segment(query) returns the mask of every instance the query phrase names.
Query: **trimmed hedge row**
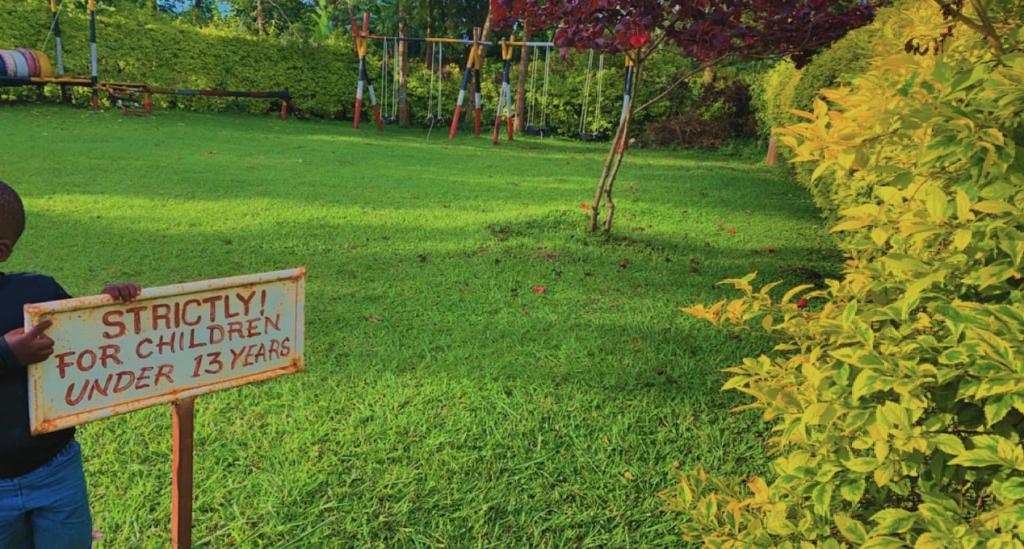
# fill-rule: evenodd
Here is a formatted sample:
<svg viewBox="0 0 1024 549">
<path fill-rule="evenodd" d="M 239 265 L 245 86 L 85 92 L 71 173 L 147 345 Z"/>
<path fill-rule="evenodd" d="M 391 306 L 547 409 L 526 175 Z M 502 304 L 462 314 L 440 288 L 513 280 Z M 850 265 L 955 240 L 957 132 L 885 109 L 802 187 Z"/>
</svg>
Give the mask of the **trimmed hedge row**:
<svg viewBox="0 0 1024 549">
<path fill-rule="evenodd" d="M 299 39 L 245 36 L 229 29 L 198 28 L 164 14 L 123 5 L 115 7 L 101 5 L 97 13 L 100 80 L 144 83 L 166 87 L 290 91 L 297 106 L 310 116 L 332 119 L 350 119 L 358 70 L 349 38 L 338 32 L 329 42 L 315 45 Z M 551 51 L 549 91 L 545 96 L 543 50 L 539 50 L 530 69 L 531 83 L 526 112 L 520 114 L 538 126 L 543 123 L 551 134 L 577 137 L 588 72 L 588 53 L 573 53 L 563 59 L 558 51 Z M 432 113 L 440 126 L 450 120 L 461 79 L 465 48 L 444 46 L 445 76 L 442 85 L 441 120 L 437 120 L 437 87 L 431 96 L 431 75 L 420 57 L 411 58 L 408 91 L 412 123 L 427 127 Z M 0 7 L 0 48 L 25 47 L 43 49 L 54 59 L 53 38 L 47 36 L 51 21 L 46 4 L 37 0 L 5 0 Z M 611 132 L 618 117 L 622 101 L 623 57 L 610 54 L 605 59 L 601 90 L 601 117 L 596 116 L 597 92 L 596 55 L 592 72 L 586 133 Z M 646 124 L 684 113 L 706 120 L 724 117 L 721 101 L 709 103 L 698 75 L 691 86 L 682 86 L 666 100 L 633 118 L 636 135 L 643 136 Z M 67 74 L 88 75 L 88 20 L 81 4 L 65 2 L 62 20 Z M 228 111 L 267 112 L 276 107 L 266 100 L 161 96 L 153 98 L 157 108 L 180 108 L 198 111 Z M 650 61 L 637 99 L 640 103 L 664 87 L 688 62 L 675 53 L 658 56 Z M 493 120 L 503 65 L 492 50 L 483 72 L 484 119 Z M 387 112 L 392 111 L 391 83 L 380 82 L 381 44 L 374 43 L 368 57 L 368 70 Z M 0 89 L 0 96 L 31 100 L 37 96 L 32 88 Z M 88 90 L 74 90 L 75 101 L 87 102 Z M 513 86 L 518 73 L 518 55 L 512 71 Z M 750 80 L 734 74 L 729 79 Z M 46 92 L 55 97 L 56 88 Z"/>
<path fill-rule="evenodd" d="M 351 47 L 343 43 L 316 46 L 299 42 L 285 43 L 274 39 L 243 36 L 222 31 L 198 28 L 178 23 L 167 16 L 143 10 L 105 8 L 101 6 L 97 13 L 97 30 L 101 80 L 135 82 L 177 88 L 218 88 L 250 90 L 288 90 L 302 109 L 313 115 L 334 118 L 350 116 L 356 69 Z M 32 47 L 44 50 L 53 58 L 53 38 L 46 36 L 51 25 L 50 13 L 45 3 L 32 0 L 7 0 L 0 7 L 0 43 L 5 47 Z M 78 75 L 89 75 L 88 19 L 79 7 L 65 1 L 62 23 L 66 73 Z M 159 96 L 154 98 L 158 107 L 177 107 L 200 111 L 242 110 L 259 112 L 273 108 L 266 100 L 199 98 Z M 24 97 L 29 90 L 11 91 L 6 94 Z M 85 97 L 80 90 L 75 96 Z"/>
</svg>

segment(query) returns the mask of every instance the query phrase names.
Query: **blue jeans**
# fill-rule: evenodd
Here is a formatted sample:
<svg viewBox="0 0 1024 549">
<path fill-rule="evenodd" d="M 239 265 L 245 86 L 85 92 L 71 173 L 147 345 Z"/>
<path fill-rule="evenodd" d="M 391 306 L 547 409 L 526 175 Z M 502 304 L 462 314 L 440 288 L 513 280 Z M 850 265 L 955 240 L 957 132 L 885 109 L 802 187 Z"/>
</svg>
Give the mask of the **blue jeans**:
<svg viewBox="0 0 1024 549">
<path fill-rule="evenodd" d="M 13 478 L 0 478 L 0 549 L 88 549 L 92 542 L 92 526 L 79 443 L 72 439 L 50 462 L 22 476 Z"/>
</svg>

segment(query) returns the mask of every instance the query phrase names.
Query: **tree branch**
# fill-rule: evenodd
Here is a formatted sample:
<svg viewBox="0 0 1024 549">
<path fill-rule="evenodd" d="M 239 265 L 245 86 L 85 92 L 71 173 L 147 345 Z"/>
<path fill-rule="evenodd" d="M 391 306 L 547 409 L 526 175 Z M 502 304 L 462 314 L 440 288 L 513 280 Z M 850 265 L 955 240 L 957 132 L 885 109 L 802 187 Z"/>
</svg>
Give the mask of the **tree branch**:
<svg viewBox="0 0 1024 549">
<path fill-rule="evenodd" d="M 722 60 L 726 56 L 722 55 L 714 59 L 704 63 L 697 67 L 686 71 L 671 84 L 661 92 L 654 97 L 635 109 L 633 113 L 638 113 L 666 97 L 671 91 L 678 87 L 694 75 L 703 71 L 708 67 L 713 66 Z"/>
<path fill-rule="evenodd" d="M 984 7 L 979 2 L 971 1 L 983 22 L 984 23 L 980 24 L 963 14 L 962 11 L 955 11 L 953 16 L 955 20 L 963 24 L 972 30 L 986 37 L 997 54 L 1001 56 L 1005 53 L 997 33 L 988 18 Z M 947 6 L 942 0 L 933 0 L 941 9 L 945 10 Z M 988 25 L 983 24 L 988 20 Z"/>
</svg>

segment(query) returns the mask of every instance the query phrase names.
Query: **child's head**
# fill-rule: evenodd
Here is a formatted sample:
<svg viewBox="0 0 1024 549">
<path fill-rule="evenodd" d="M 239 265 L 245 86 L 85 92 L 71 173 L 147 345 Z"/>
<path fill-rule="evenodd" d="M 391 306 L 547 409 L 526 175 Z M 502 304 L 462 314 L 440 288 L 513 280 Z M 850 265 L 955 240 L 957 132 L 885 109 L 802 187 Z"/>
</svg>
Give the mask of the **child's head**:
<svg viewBox="0 0 1024 549">
<path fill-rule="evenodd" d="M 25 228 L 25 214 L 23 205 L 20 197 L 15 190 L 4 182 L 0 180 L 0 262 L 5 261 L 10 257 L 14 247 Z"/>
</svg>

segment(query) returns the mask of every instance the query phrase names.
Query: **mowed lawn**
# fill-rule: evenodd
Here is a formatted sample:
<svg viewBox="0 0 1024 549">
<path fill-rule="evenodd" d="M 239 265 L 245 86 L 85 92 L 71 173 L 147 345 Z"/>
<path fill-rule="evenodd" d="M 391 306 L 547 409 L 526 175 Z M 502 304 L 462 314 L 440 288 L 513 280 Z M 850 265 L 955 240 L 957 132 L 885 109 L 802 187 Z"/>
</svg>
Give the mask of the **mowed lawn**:
<svg viewBox="0 0 1024 549">
<path fill-rule="evenodd" d="M 202 397 L 197 402 L 195 540 L 208 547 L 579 546 L 632 547 L 679 543 L 673 516 L 663 513 L 656 493 L 673 483 L 677 470 L 700 464 L 719 473 L 744 476 L 765 470 L 764 431 L 755 414 L 728 411 L 743 400 L 720 390 L 724 368 L 772 344 L 759 336 L 734 337 L 683 315 L 678 307 L 733 295 L 715 282 L 757 270 L 762 281 L 806 282 L 835 273 L 840 260 L 807 194 L 778 171 L 763 167 L 753 155 L 631 150 L 618 184 L 618 226 L 611 240 L 587 234 L 580 202 L 588 201 L 603 160 L 604 145 L 529 138 L 497 147 L 464 134 L 449 144 L 444 131 L 352 130 L 348 123 L 286 121 L 267 117 L 160 112 L 145 119 L 61 107 L 0 107 L 0 176 L 24 194 L 29 227 L 5 271 L 33 270 L 53 275 L 75 295 L 95 294 L 107 281 L 135 281 L 147 286 L 302 266 L 308 269 L 305 373 Z M 165 547 L 169 538 L 171 421 L 167 405 L 83 426 L 80 430 L 96 524 L 112 547 Z"/>
</svg>

